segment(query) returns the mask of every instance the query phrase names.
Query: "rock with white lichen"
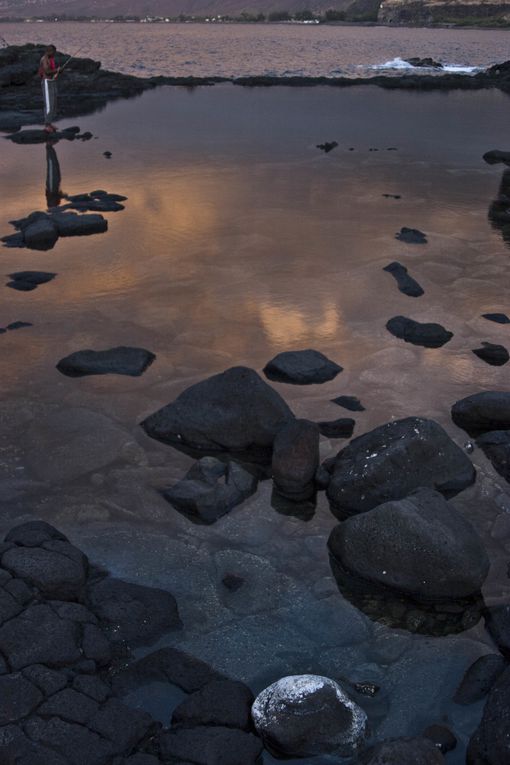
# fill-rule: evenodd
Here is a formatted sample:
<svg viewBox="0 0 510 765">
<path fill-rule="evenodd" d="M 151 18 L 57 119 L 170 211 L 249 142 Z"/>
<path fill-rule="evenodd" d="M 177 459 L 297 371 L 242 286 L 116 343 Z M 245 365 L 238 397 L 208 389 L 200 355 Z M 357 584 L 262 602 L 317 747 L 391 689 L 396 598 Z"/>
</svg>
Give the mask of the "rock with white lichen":
<svg viewBox="0 0 510 765">
<path fill-rule="evenodd" d="M 262 738 L 266 747 L 279 756 L 304 757 L 325 754 L 340 756 L 352 756 L 363 741 L 366 732 L 367 718 L 365 713 L 343 690 L 337 683 L 328 678 L 315 675 L 296 675 L 282 678 L 265 689 L 257 697 L 252 708 L 252 716 L 257 732 Z"/>
</svg>

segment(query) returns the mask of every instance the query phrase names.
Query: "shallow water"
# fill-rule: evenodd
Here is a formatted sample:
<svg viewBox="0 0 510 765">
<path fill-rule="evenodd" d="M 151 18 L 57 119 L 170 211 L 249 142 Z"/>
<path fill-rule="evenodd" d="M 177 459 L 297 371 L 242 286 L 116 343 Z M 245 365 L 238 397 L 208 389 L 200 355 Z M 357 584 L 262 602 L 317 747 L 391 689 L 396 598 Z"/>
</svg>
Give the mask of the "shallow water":
<svg viewBox="0 0 510 765">
<path fill-rule="evenodd" d="M 409 69 L 403 59 L 414 57 L 431 57 L 458 71 L 468 73 L 508 59 L 508 34 L 507 30 L 436 29 L 280 24 L 140 24 L 66 23 L 22 23 L 0 24 L 0 34 L 10 45 L 28 42 L 53 43 L 61 50 L 101 60 L 105 68 L 141 76 L 163 75 L 182 76 L 219 76 L 232 77 L 254 75 L 349 76 L 358 77 L 376 74 L 382 69 L 387 74 L 401 74 Z M 430 73 L 435 71 L 414 68 L 411 73 Z"/>
<path fill-rule="evenodd" d="M 506 148 L 508 97 L 500 92 L 411 94 L 366 87 L 334 92 L 327 88 L 247 90 L 227 85 L 194 90 L 163 88 L 76 121 L 98 139 L 56 145 L 65 191 L 71 194 L 101 188 L 129 196 L 124 211 L 108 215 L 108 234 L 60 240 L 52 251 L 2 250 L 3 273 L 32 269 L 58 272 L 55 280 L 27 294 L 4 288 L 0 314 L 0 327 L 19 319 L 35 326 L 0 336 L 2 530 L 33 514 L 56 524 L 97 562 L 129 580 L 170 589 L 177 599 L 185 630 L 165 636 L 158 645 L 176 643 L 258 690 L 282 675 L 312 671 L 352 682 L 369 681 L 382 686 L 375 698 L 356 697 L 369 714 L 375 738 L 413 734 L 440 720 L 451 726 L 461 743 L 446 760 L 454 765 L 464 762 L 464 748 L 481 712 L 480 706 L 456 707 L 450 700 L 466 668 L 481 654 L 495 650 L 481 622 L 466 632 L 441 638 L 415 635 L 371 620 L 340 595 L 329 566 L 326 539 L 335 522 L 321 493 L 315 514 L 308 522 L 273 509 L 269 482 L 263 482 L 255 496 L 210 527 L 194 525 L 173 510 L 157 492 L 183 476 L 192 459 L 146 437 L 137 424 L 192 383 L 239 363 L 260 369 L 278 351 L 314 347 L 345 367 L 335 380 L 317 387 L 274 384 L 298 416 L 326 420 L 349 415 L 329 401 L 340 394 L 358 395 L 367 411 L 355 414 L 356 435 L 398 416 L 421 415 L 436 418 L 461 446 L 468 438 L 450 422 L 451 403 L 480 389 L 508 389 L 508 369 L 488 366 L 470 352 L 486 339 L 508 345 L 508 328 L 480 319 L 482 313 L 508 311 L 507 245 L 487 220 L 487 210 L 498 189 L 503 168 L 484 164 L 482 154 L 490 148 Z M 490 551 L 493 566 L 483 592 L 488 605 L 508 600 L 510 586 L 506 574 L 510 543 L 508 487 L 476 449 L 477 483 L 452 501 L 475 525 Z M 45 147 L 19 147 L 0 139 L 0 183 L 4 193 L 0 213 L 0 232 L 9 234 L 8 220 L 45 207 Z M 54 367 L 58 360 L 74 350 L 138 344 L 156 353 L 157 359 L 142 377 L 63 378 Z M 406 345 L 386 332 L 385 321 L 399 313 L 424 321 L 439 321 L 455 334 L 443 349 L 429 350 Z M 403 263 L 426 290 L 419 300 L 403 296 L 382 268 L 394 259 Z M 166 719 L 177 697 L 158 688 L 138 700 Z M 402 226 L 418 227 L 429 236 L 426 246 L 405 245 L 393 237 Z M 226 572 L 245 578 L 242 589 L 232 594 L 220 583 Z M 322 439 L 321 456 L 331 456 L 346 442 Z M 339 147 L 325 156 L 315 144 L 337 139 Z"/>
</svg>

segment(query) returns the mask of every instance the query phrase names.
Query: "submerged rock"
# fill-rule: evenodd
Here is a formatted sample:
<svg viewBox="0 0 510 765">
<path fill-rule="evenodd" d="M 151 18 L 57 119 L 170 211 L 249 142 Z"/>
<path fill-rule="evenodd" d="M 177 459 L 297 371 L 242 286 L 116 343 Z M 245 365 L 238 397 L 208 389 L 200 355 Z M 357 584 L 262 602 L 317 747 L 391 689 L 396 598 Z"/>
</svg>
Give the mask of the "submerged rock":
<svg viewBox="0 0 510 765">
<path fill-rule="evenodd" d="M 270 462 L 274 438 L 278 431 L 295 417 L 279 394 L 260 378 L 254 370 L 244 367 L 234 367 L 224 372 L 213 376 L 192 386 L 179 395 L 177 399 L 144 420 L 142 426 L 149 436 L 182 449 L 210 453 L 222 451 L 245 456 L 256 461 Z"/>
<path fill-rule="evenodd" d="M 510 324 L 510 318 L 506 314 L 502 313 L 487 313 L 482 315 L 482 317 L 493 322 L 501 324 Z"/>
<path fill-rule="evenodd" d="M 351 438 L 355 425 L 355 421 L 351 418 L 340 418 L 333 421 L 322 421 L 318 423 L 320 433 L 327 438 Z"/>
<path fill-rule="evenodd" d="M 484 161 L 489 164 L 496 164 L 501 163 L 506 164 L 510 164 L 510 151 L 490 150 L 483 155 Z"/>
<path fill-rule="evenodd" d="M 420 601 L 440 601 L 467 598 L 478 594 L 489 570 L 488 556 L 475 530 L 439 493 L 430 489 L 419 489 L 416 493 L 400 500 L 387 502 L 369 511 L 347 519 L 333 530 L 328 541 L 330 552 L 348 572 L 383 587 L 394 589 Z"/>
<path fill-rule="evenodd" d="M 40 250 L 48 250 L 53 248 L 59 236 L 59 232 L 57 226 L 50 218 L 35 221 L 23 229 L 23 237 L 25 246 L 31 249 Z"/>
<path fill-rule="evenodd" d="M 53 212 L 52 219 L 57 227 L 59 235 L 62 237 L 92 235 L 98 233 L 102 233 L 106 231 L 108 227 L 108 222 L 101 214 L 79 214 L 71 212 Z"/>
<path fill-rule="evenodd" d="M 419 487 L 435 488 L 448 498 L 453 496 L 474 482 L 476 475 L 473 465 L 462 449 L 454 443 L 440 425 L 431 420 L 411 417 L 385 424 L 355 439 L 339 453 L 329 468 L 331 478 L 327 491 L 332 510 L 341 517 L 345 514 L 353 514 L 369 510 L 386 501 L 402 499 Z"/>
<path fill-rule="evenodd" d="M 304 757 L 325 754 L 340 756 L 352 756 L 362 743 L 366 731 L 367 717 L 364 711 L 352 701 L 338 684 L 329 678 L 313 675 L 296 675 L 282 678 L 265 689 L 257 697 L 252 708 L 252 715 L 256 729 L 268 748 L 279 756 Z"/>
<path fill-rule="evenodd" d="M 187 727 L 201 725 L 214 725 L 240 729 L 248 731 L 252 730 L 251 713 L 251 707 L 254 700 L 253 694 L 247 686 L 240 682 L 225 679 L 213 681 L 205 685 L 199 690 L 195 692 L 174 709 L 172 716 L 172 725 L 183 725 Z"/>
<path fill-rule="evenodd" d="M 431 741 L 424 737 L 414 737 L 388 740 L 377 745 L 362 755 L 360 759 L 360 765 L 443 765 L 445 761 L 439 748 Z"/>
<path fill-rule="evenodd" d="M 165 761 L 181 762 L 185 765 L 189 762 L 195 765 L 257 765 L 262 749 L 262 744 L 259 738 L 252 734 L 238 729 L 221 726 L 207 726 L 203 725 L 190 728 L 176 728 L 161 734 L 159 740 L 161 752 Z"/>
<path fill-rule="evenodd" d="M 478 437 L 476 443 L 482 449 L 484 453 L 491 462 L 495 470 L 508 482 L 510 482 L 510 429 L 488 432 Z"/>
<path fill-rule="evenodd" d="M 427 239 L 425 234 L 419 230 L 411 228 L 406 227 L 402 227 L 400 231 L 394 237 L 400 241 L 412 244 L 423 244 L 427 243 Z"/>
<path fill-rule="evenodd" d="M 457 739 L 450 729 L 442 725 L 435 724 L 429 726 L 424 730 L 423 735 L 426 738 L 432 741 L 439 750 L 444 754 L 455 749 L 457 745 Z"/>
<path fill-rule="evenodd" d="M 272 359 L 264 368 L 264 374 L 271 380 L 300 385 L 305 385 L 317 383 L 323 383 L 333 379 L 342 371 L 341 367 L 321 353 L 311 349 L 306 350 L 282 352 Z"/>
<path fill-rule="evenodd" d="M 452 700 L 457 704 L 464 705 L 471 704 L 481 700 L 488 694 L 491 688 L 503 672 L 509 666 L 504 657 L 498 654 L 487 654 L 477 659 L 467 670 Z"/>
<path fill-rule="evenodd" d="M 485 391 L 467 397 L 456 402 L 452 407 L 451 414 L 454 423 L 465 431 L 471 436 L 477 436 L 491 431 L 502 430 L 510 430 L 510 393 L 505 391 Z"/>
<path fill-rule="evenodd" d="M 510 760 L 510 669 L 506 669 L 493 686 L 487 699 L 480 724 L 470 741 L 466 758 L 467 765 L 506 765 Z"/>
<path fill-rule="evenodd" d="M 63 374 L 70 377 L 80 377 L 88 375 L 118 374 L 130 376 L 141 376 L 156 358 L 155 354 L 142 348 L 120 346 L 107 350 L 97 351 L 89 349 L 75 352 L 60 360 L 57 365 L 57 369 Z"/>
<path fill-rule="evenodd" d="M 510 605 L 498 605 L 487 609 L 485 616 L 486 623 L 486 627 L 501 653 L 508 659 L 510 659 Z"/>
<path fill-rule="evenodd" d="M 331 400 L 333 404 L 334 403 L 350 411 L 365 411 L 365 408 L 357 397 L 343 395 Z"/>
<path fill-rule="evenodd" d="M 7 286 L 18 291 L 31 291 L 37 288 L 37 286 L 44 284 L 54 279 L 56 275 L 56 273 L 35 271 L 23 271 L 9 274 L 11 281 L 7 283 Z"/>
<path fill-rule="evenodd" d="M 319 463 L 319 427 L 314 423 L 301 419 L 291 421 L 278 432 L 273 445 L 272 466 L 272 473 L 275 487 L 279 494 L 290 499 L 298 501 L 307 499 L 314 494 L 314 479 Z"/>
<path fill-rule="evenodd" d="M 441 347 L 450 341 L 454 334 L 446 330 L 442 325 L 435 323 L 421 323 L 403 316 L 396 316 L 387 322 L 386 327 L 390 333 L 396 337 L 412 344 L 429 348 L 437 348 Z"/>
<path fill-rule="evenodd" d="M 317 145 L 316 148 L 320 149 L 326 153 L 328 153 L 338 146 L 338 142 L 334 141 L 330 142 L 325 142 L 322 144 Z"/>
<path fill-rule="evenodd" d="M 257 487 L 257 478 L 234 461 L 223 462 L 213 457 L 203 457 L 188 472 L 184 479 L 171 488 L 163 490 L 163 496 L 180 512 L 191 520 L 208 524 L 213 523 L 253 494 Z"/>
<path fill-rule="evenodd" d="M 411 57 L 413 58 L 403 59 L 413 67 L 420 67 L 441 69 L 443 68 L 443 64 L 434 60 L 433 58 L 429 57 L 420 58 L 418 57 Z"/>
<path fill-rule="evenodd" d="M 398 262 L 393 262 L 382 269 L 392 274 L 396 281 L 399 289 L 402 293 L 412 297 L 418 297 L 424 294 L 424 290 L 418 283 L 416 280 L 409 276 L 407 268 Z"/>
<path fill-rule="evenodd" d="M 474 349 L 472 352 L 478 357 L 487 363 L 494 366 L 501 366 L 509 362 L 510 356 L 507 350 L 504 346 L 487 342 L 482 342 L 482 348 Z"/>
</svg>

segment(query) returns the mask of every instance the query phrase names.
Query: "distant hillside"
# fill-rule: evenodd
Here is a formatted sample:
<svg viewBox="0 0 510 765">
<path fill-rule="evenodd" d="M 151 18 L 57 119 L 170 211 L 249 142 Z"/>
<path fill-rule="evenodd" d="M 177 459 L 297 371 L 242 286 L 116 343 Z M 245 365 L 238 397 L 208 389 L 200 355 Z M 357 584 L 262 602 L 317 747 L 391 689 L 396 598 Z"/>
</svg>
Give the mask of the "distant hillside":
<svg viewBox="0 0 510 765">
<path fill-rule="evenodd" d="M 180 15 L 201 17 L 224 15 L 239 16 L 244 12 L 252 14 L 262 13 L 266 15 L 275 11 L 297 12 L 306 9 L 316 12 L 323 12 L 331 8 L 346 12 L 348 17 L 370 15 L 375 20 L 380 0 L 0 0 L 0 18 L 12 17 L 29 18 L 57 16 L 110 18 L 135 16 L 142 18 L 150 16 L 176 18 Z"/>
<path fill-rule="evenodd" d="M 481 26 L 486 25 L 510 25 L 510 2 L 505 3 L 500 0 L 383 0 L 379 8 L 378 21 L 386 23 L 443 24 L 469 24 Z"/>
</svg>

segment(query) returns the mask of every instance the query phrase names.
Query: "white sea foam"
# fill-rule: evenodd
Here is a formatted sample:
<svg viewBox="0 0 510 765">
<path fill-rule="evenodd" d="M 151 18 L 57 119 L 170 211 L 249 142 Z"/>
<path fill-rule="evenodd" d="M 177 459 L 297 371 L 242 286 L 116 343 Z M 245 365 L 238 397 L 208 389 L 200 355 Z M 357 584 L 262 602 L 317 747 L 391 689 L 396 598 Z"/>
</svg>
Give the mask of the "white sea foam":
<svg viewBox="0 0 510 765">
<path fill-rule="evenodd" d="M 418 67 L 414 66 L 400 57 L 397 57 L 382 64 L 376 64 L 368 67 L 368 69 L 377 70 L 423 71 L 428 73 L 431 71 L 464 74 L 473 74 L 483 70 L 483 67 L 470 66 L 459 64 L 443 64 L 442 68 L 434 67 Z"/>
</svg>

